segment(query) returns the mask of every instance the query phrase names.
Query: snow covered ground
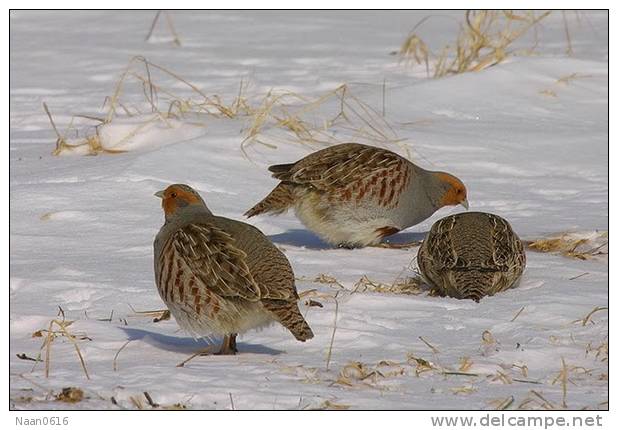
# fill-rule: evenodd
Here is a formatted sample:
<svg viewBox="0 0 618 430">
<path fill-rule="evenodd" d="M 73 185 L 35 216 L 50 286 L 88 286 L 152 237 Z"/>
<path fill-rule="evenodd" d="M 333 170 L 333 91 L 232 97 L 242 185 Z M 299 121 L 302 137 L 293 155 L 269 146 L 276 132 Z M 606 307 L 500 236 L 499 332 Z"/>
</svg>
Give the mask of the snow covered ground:
<svg viewBox="0 0 618 430">
<path fill-rule="evenodd" d="M 284 250 L 296 273 L 298 290 L 324 307 L 301 307 L 316 335 L 312 341 L 299 344 L 279 325 L 241 336 L 237 357 L 198 357 L 181 368 L 175 365 L 204 345 L 181 332 L 173 320 L 159 322 L 134 312 L 164 308 L 152 280 L 152 241 L 163 220 L 160 202 L 152 193 L 174 182 L 188 183 L 200 191 L 214 213 L 237 219 L 276 184 L 265 169 L 269 164 L 291 162 L 317 148 L 295 143 L 293 134 L 266 124 L 258 138 L 271 147 L 254 142 L 240 150 L 252 118 L 188 114 L 165 125 L 156 118 L 136 132 L 135 125 L 151 120 L 153 115 L 116 119 L 100 129 L 100 144 L 127 153 L 86 156 L 67 152 L 53 156 L 55 137 L 41 103 L 46 101 L 61 132 L 76 114 L 105 117 L 104 103 L 132 57 L 140 55 L 182 77 L 208 95 L 218 95 L 229 105 L 236 98 L 242 80 L 248 100 L 261 100 L 269 90 L 293 92 L 312 101 L 346 83 L 348 92 L 380 114 L 366 113 L 395 144 L 371 138 L 376 132 L 348 109 L 349 118 L 362 132 L 342 120 L 329 129 L 331 141 L 353 139 L 406 153 L 421 166 L 453 172 L 467 184 L 471 209 L 496 213 L 508 219 L 523 240 L 535 240 L 570 233 L 567 238 L 589 238 L 576 251 L 608 252 L 608 24 L 604 11 L 568 16 L 574 54 L 567 55 L 562 15 L 551 14 L 538 29 L 539 44 L 535 55 L 514 57 L 481 72 L 427 80 L 422 66 L 410 68 L 393 55 L 414 25 L 430 12 L 175 12 L 170 15 L 183 45 L 175 46 L 162 16 L 149 43 L 144 40 L 155 14 L 146 12 L 15 12 L 11 14 L 10 251 L 10 393 L 12 408 L 150 408 L 144 391 L 161 407 L 264 409 L 348 408 L 377 409 L 608 408 L 608 264 L 604 253 L 584 259 L 562 254 L 528 251 L 528 265 L 521 286 L 478 303 L 430 296 L 424 288 L 411 295 L 394 294 L 356 283 L 363 277 L 384 285 L 414 275 L 416 249 L 332 249 L 304 229 L 292 214 L 250 220 Z M 62 307 L 91 378 L 87 380 L 72 342 L 59 334 L 51 344 L 48 379 L 44 363 L 27 360 L 38 356 L 50 322 Z M 419 32 L 436 50 L 455 37 L 463 12 L 437 12 Z M 421 239 L 437 219 L 461 209 L 443 209 L 424 222 L 392 238 L 393 243 Z M 159 84 L 191 99 L 197 95 L 183 83 L 152 68 Z M 338 114 L 336 97 L 308 114 L 317 124 Z M 149 92 L 132 83 L 120 95 L 127 107 L 141 103 Z M 79 387 L 85 398 L 73 404 L 55 400 L 64 387 Z M 94 128 L 80 127 L 80 140 Z M 392 130 L 380 121 L 382 109 Z M 359 113 L 363 104 L 350 104 Z"/>
</svg>

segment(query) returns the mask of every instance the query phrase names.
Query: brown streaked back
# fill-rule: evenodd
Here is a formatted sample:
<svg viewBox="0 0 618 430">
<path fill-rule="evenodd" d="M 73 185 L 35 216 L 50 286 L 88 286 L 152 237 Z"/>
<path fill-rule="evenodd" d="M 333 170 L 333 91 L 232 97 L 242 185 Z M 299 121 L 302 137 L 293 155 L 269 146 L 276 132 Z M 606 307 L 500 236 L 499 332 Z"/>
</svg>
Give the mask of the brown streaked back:
<svg viewBox="0 0 618 430">
<path fill-rule="evenodd" d="M 418 257 L 418 264 L 424 278 L 441 294 L 457 298 L 468 298 L 478 301 L 486 295 L 492 295 L 516 285 L 524 270 L 526 258 L 522 243 L 507 221 L 496 215 L 479 212 L 468 212 L 445 217 L 434 224 L 419 250 Z"/>
</svg>

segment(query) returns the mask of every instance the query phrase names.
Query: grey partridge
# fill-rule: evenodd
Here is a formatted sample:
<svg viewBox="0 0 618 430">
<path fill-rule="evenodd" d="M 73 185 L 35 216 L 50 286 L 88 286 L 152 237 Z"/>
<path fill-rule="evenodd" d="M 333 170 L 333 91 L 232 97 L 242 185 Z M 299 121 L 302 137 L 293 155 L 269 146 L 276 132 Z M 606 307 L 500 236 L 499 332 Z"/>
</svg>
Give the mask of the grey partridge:
<svg viewBox="0 0 618 430">
<path fill-rule="evenodd" d="M 162 199 L 165 221 L 154 242 L 154 270 L 158 292 L 181 328 L 196 337 L 223 335 L 224 339 L 219 354 L 236 354 L 236 335 L 248 330 L 264 326 L 276 321 L 288 329 L 297 340 L 305 341 L 313 337 L 312 331 L 300 312 L 297 303 L 299 298 L 295 286 L 294 273 L 285 255 L 265 237 L 258 229 L 245 223 L 213 215 L 197 192 L 187 185 L 175 184 L 155 194 Z"/>
<path fill-rule="evenodd" d="M 355 143 L 346 143 L 319 150 L 294 163 L 270 166 L 269 169 L 280 182 L 265 198 L 244 214 L 249 217 L 264 213 L 279 214 L 293 207 L 297 216 L 305 226 L 330 244 L 351 248 L 378 244 L 385 237 L 422 222 L 443 206 L 462 204 L 467 209 L 467 190 L 463 183 L 453 175 L 443 172 L 428 171 L 414 164 L 405 158 L 389 150 Z"/>
<path fill-rule="evenodd" d="M 507 221 L 496 215 L 480 212 L 469 212 L 448 216 L 436 221 L 419 249 L 417 260 L 420 271 L 426 281 L 440 294 L 461 299 L 471 299 L 477 301 L 486 296 L 490 296 L 517 285 L 520 280 L 526 264 L 526 257 L 522 243 Z"/>
</svg>

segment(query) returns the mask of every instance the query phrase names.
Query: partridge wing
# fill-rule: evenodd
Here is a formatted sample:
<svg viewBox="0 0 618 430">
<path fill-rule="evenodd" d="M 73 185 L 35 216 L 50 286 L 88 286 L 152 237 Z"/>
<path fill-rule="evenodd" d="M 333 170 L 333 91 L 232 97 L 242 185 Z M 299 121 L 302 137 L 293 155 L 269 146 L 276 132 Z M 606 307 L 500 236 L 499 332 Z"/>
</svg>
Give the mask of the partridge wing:
<svg viewBox="0 0 618 430">
<path fill-rule="evenodd" d="M 294 183 L 311 185 L 318 189 L 328 189 L 346 186 L 356 181 L 384 172 L 401 162 L 406 160 L 394 153 L 384 149 L 353 143 L 348 143 L 324 149 L 311 154 L 292 165 L 285 165 L 286 169 L 278 169 L 279 166 L 272 166 L 273 176 L 280 180 Z"/>
<path fill-rule="evenodd" d="M 185 263 L 200 282 L 204 286 L 219 296 L 240 298 L 251 301 L 260 301 L 260 290 L 250 271 L 246 261 L 247 254 L 236 246 L 234 238 L 225 231 L 210 223 L 195 223 L 181 228 L 172 235 L 170 245 L 174 247 L 176 253 Z"/>
</svg>

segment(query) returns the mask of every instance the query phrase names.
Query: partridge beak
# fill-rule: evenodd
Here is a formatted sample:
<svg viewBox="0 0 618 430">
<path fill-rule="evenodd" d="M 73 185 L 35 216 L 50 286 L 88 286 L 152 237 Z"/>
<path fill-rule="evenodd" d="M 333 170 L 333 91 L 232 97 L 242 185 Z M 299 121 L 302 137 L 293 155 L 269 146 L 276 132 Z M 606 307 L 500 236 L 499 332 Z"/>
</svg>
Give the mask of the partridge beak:
<svg viewBox="0 0 618 430">
<path fill-rule="evenodd" d="M 164 190 L 161 190 L 159 191 L 155 193 L 154 192 L 154 196 L 161 198 L 165 197 L 164 196 Z"/>
<path fill-rule="evenodd" d="M 469 209 L 469 204 L 467 199 L 465 199 L 459 203 L 467 210 Z"/>
</svg>

